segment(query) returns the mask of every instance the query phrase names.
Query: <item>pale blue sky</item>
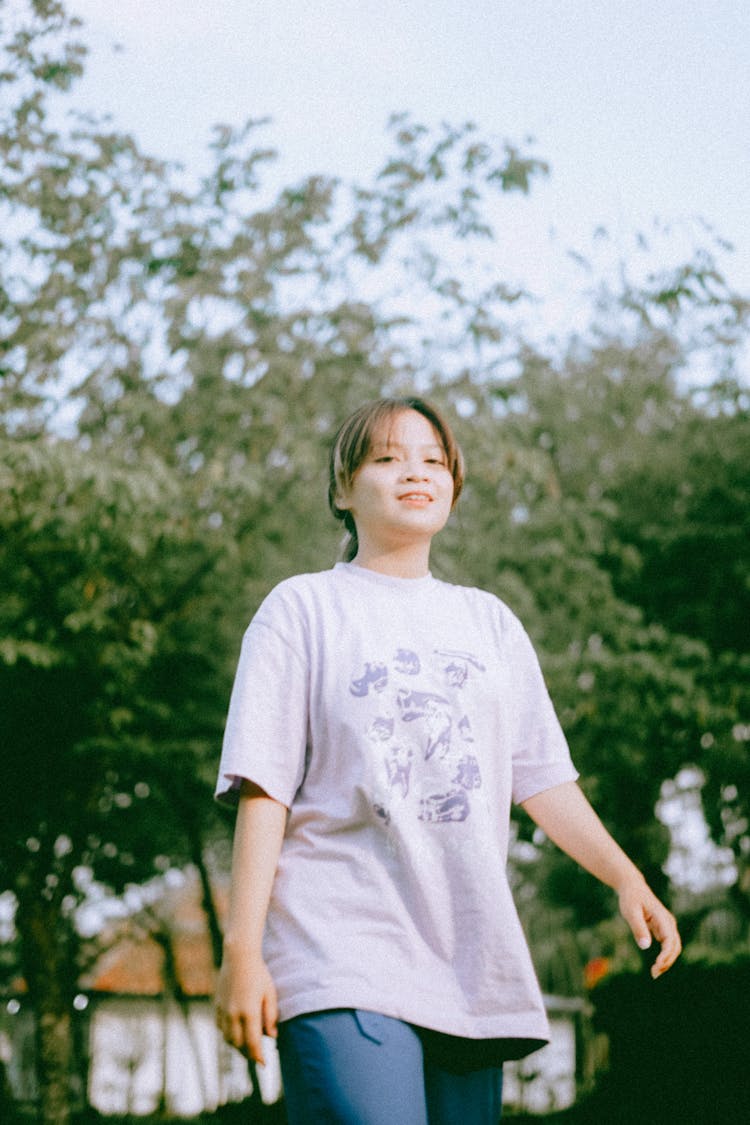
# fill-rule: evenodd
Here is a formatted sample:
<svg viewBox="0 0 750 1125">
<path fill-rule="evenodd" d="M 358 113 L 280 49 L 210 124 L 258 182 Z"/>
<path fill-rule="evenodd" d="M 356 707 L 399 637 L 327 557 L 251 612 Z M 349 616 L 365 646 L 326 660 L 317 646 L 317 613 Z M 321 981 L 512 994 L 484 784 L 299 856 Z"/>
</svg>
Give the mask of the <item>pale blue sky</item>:
<svg viewBox="0 0 750 1125">
<path fill-rule="evenodd" d="M 630 253 L 637 230 L 650 234 L 655 219 L 674 225 L 671 240 L 658 242 L 656 254 L 679 257 L 696 239 L 699 216 L 737 247 L 722 263 L 731 283 L 750 293 L 750 4 L 745 0 L 534 0 L 317 0 L 116 0 L 69 0 L 70 8 L 85 19 L 94 54 L 75 99 L 90 108 L 110 112 L 151 151 L 199 167 L 211 124 L 269 115 L 274 122 L 263 138 L 280 150 L 282 172 L 292 178 L 319 171 L 365 177 L 385 150 L 385 122 L 393 111 L 407 110 L 426 123 L 475 121 L 483 133 L 519 141 L 532 134 L 537 154 L 552 163 L 552 176 L 525 201 L 510 204 L 497 269 L 506 277 L 552 293 L 574 282 L 560 262 L 562 248 L 589 249 L 594 228 L 605 225 L 617 252 Z"/>
</svg>

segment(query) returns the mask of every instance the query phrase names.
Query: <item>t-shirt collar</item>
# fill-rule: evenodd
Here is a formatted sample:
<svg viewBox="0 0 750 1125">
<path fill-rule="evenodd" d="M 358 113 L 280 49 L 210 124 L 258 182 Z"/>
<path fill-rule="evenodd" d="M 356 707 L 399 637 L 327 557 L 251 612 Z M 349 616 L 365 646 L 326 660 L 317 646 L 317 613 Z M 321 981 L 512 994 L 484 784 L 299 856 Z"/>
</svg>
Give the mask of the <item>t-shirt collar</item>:
<svg viewBox="0 0 750 1125">
<path fill-rule="evenodd" d="M 419 591 L 433 584 L 435 580 L 431 572 L 417 578 L 410 578 L 388 575 L 356 564 L 352 562 L 337 562 L 334 567 L 334 571 L 348 575 L 357 580 L 367 582 L 376 585 L 406 592 L 412 592 Z"/>
</svg>

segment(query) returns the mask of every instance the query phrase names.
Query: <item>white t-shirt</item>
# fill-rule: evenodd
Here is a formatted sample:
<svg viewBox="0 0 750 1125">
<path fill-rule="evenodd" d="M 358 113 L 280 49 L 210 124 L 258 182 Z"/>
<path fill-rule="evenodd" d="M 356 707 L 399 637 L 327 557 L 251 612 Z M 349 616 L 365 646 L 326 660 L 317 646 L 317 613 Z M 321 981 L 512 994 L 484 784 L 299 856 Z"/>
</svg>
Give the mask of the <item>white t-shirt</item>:
<svg viewBox="0 0 750 1125">
<path fill-rule="evenodd" d="M 527 634 L 511 611 L 492 594 L 427 578 L 401 580 L 342 562 L 329 571 L 290 578 L 271 591 L 246 631 L 229 710 L 217 789 L 219 799 L 234 799 L 242 778 L 248 778 L 290 809 L 267 922 L 263 951 L 279 994 L 280 1018 L 339 1007 L 369 1009 L 451 1035 L 472 1038 L 548 1038 L 542 999 L 506 877 L 510 805 L 577 776 Z"/>
</svg>

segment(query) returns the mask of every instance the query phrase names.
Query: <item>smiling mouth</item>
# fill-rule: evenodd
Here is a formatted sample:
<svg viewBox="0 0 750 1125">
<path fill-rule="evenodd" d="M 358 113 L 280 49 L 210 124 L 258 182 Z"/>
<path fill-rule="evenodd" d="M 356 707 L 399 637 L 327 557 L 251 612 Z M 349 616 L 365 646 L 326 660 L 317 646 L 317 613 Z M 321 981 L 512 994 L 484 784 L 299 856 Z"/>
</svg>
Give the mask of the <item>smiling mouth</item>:
<svg viewBox="0 0 750 1125">
<path fill-rule="evenodd" d="M 399 500 L 404 501 L 432 502 L 432 498 L 429 494 L 418 492 L 411 492 L 399 496 Z"/>
</svg>

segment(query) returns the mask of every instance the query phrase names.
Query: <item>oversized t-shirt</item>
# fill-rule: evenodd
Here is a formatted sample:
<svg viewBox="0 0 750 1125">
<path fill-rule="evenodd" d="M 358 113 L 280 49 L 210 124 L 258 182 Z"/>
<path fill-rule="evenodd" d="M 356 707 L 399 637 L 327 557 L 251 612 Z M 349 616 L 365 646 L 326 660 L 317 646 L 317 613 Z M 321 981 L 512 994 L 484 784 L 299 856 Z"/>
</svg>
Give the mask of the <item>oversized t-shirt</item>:
<svg viewBox="0 0 750 1125">
<path fill-rule="evenodd" d="M 278 991 L 280 1019 L 335 1007 L 368 1009 L 447 1034 L 472 1038 L 548 1038 L 544 1006 L 506 877 L 510 805 L 577 776 L 528 637 L 515 615 L 495 595 L 427 577 L 403 580 L 340 562 L 332 570 L 294 577 L 279 584 L 264 601 L 245 634 L 228 715 L 217 790 L 219 799 L 231 800 L 246 777 L 290 809 L 267 920 L 263 953 Z"/>
</svg>

